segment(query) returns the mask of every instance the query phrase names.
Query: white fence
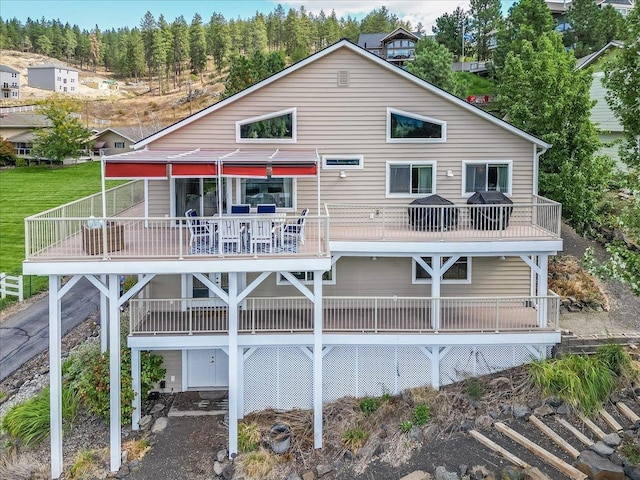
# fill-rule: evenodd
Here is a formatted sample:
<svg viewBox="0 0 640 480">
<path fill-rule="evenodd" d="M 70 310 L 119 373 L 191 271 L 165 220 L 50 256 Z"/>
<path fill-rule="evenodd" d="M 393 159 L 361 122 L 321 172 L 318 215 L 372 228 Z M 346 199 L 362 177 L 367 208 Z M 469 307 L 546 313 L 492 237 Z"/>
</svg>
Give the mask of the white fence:
<svg viewBox="0 0 640 480">
<path fill-rule="evenodd" d="M 0 273 L 0 297 L 3 299 L 9 295 L 18 297 L 19 301 L 23 301 L 24 297 L 23 280 L 23 275 L 16 276 L 8 275 L 4 273 Z"/>
</svg>

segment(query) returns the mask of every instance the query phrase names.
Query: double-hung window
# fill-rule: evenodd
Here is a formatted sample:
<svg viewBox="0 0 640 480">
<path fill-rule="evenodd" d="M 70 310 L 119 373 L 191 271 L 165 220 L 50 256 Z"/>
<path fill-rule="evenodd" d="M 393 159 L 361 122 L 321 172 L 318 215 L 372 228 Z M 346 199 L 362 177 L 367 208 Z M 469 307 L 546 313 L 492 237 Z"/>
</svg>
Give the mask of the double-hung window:
<svg viewBox="0 0 640 480">
<path fill-rule="evenodd" d="M 387 197 L 409 197 L 429 195 L 435 193 L 435 178 L 436 162 L 421 161 L 411 162 L 399 162 L 391 161 L 387 163 Z"/>
<path fill-rule="evenodd" d="M 511 194 L 511 161 L 504 162 L 465 162 L 463 172 L 464 170 L 463 194 L 467 195 L 479 191 L 498 191 L 507 194 Z"/>
</svg>

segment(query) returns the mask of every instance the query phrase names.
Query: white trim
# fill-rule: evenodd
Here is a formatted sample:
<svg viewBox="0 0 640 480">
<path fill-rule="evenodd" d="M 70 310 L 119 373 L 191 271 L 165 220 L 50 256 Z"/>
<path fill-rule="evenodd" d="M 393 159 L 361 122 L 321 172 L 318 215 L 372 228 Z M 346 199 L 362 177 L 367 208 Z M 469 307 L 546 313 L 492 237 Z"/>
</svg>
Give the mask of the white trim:
<svg viewBox="0 0 640 480">
<path fill-rule="evenodd" d="M 345 39 L 343 39 L 328 47 L 261 81 L 242 91 L 210 106 L 136 143 L 134 149 L 139 149 L 203 117 L 247 96 L 260 89 L 304 67 L 309 64 L 321 59 L 340 49 L 345 48 L 377 64 L 381 67 L 421 87 L 435 95 L 444 99 L 526 140 L 545 148 L 551 148 L 550 144 L 467 102 L 435 86 L 375 55 Z"/>
<path fill-rule="evenodd" d="M 447 134 L 447 123 L 444 121 L 418 114 L 405 111 L 390 107 L 387 107 L 386 118 L 386 143 L 445 143 Z M 437 138 L 391 138 L 391 115 L 396 114 L 429 123 L 435 124 L 441 126 L 441 137 Z"/>
<path fill-rule="evenodd" d="M 467 165 L 484 165 L 488 168 L 489 165 L 508 165 L 508 191 L 503 193 L 508 196 L 512 196 L 513 184 L 513 160 L 486 160 L 482 159 L 480 160 L 462 160 L 462 171 L 461 194 L 462 198 L 467 198 L 473 195 L 476 191 L 470 192 L 466 192 L 466 177 Z"/>
<path fill-rule="evenodd" d="M 240 120 L 235 122 L 236 143 L 297 143 L 297 107 L 286 109 Z M 241 138 L 240 133 L 241 126 L 287 115 L 287 114 L 291 114 L 292 118 L 291 129 L 291 138 L 273 138 L 269 139 L 265 138 Z"/>
<path fill-rule="evenodd" d="M 444 279 L 444 275 L 448 269 L 441 272 L 442 275 L 441 284 L 472 284 L 472 257 L 470 256 L 458 255 L 458 259 L 452 264 L 452 266 L 463 258 L 463 257 L 467 259 L 467 278 L 463 280 L 458 280 Z M 417 263 L 415 258 L 412 258 L 412 284 L 432 284 L 432 278 L 426 279 L 416 279 L 417 267 Z M 444 259 L 449 257 L 441 256 L 443 267 L 444 265 Z M 428 256 L 422 256 L 425 258 L 431 258 Z M 426 271 L 431 275 L 433 273 Z"/>
<path fill-rule="evenodd" d="M 322 155 L 322 168 L 329 170 L 349 170 L 364 169 L 364 155 L 357 155 L 339 154 L 337 155 Z M 327 160 L 354 160 L 354 159 L 359 161 L 358 165 L 327 165 Z"/>
<path fill-rule="evenodd" d="M 438 161 L 416 160 L 412 160 L 402 161 L 395 160 L 391 161 L 387 161 L 385 168 L 386 172 L 385 187 L 386 191 L 385 194 L 386 198 L 418 198 L 423 197 L 426 195 L 431 195 L 436 193 L 437 162 Z M 412 166 L 419 166 L 430 165 L 432 168 L 432 179 L 431 192 L 425 193 L 390 193 L 390 169 L 391 165 L 408 165 L 410 170 Z M 411 184 L 408 185 L 409 189 L 411 188 Z"/>
<path fill-rule="evenodd" d="M 305 280 L 299 280 L 301 284 L 306 285 L 312 285 L 314 282 L 313 277 L 310 278 L 308 274 L 314 274 L 314 271 L 295 271 L 295 273 L 305 273 Z M 332 274 L 331 280 L 322 280 L 323 285 L 336 285 L 336 268 L 335 263 L 332 265 L 330 270 Z M 286 278 L 284 278 L 281 272 L 276 272 L 276 285 L 292 285 Z M 288 272 L 292 274 L 294 272 Z"/>
</svg>

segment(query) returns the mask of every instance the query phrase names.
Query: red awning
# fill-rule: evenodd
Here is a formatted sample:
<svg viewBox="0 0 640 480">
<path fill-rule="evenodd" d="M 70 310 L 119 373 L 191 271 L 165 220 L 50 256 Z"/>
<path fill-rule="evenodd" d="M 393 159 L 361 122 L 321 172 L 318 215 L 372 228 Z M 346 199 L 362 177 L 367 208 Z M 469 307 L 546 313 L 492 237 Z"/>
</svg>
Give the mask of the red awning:
<svg viewBox="0 0 640 480">
<path fill-rule="evenodd" d="M 280 165 L 272 165 L 271 172 L 271 177 L 287 177 L 310 176 L 315 176 L 317 173 L 317 164 L 309 165 L 290 165 L 282 164 Z"/>
<path fill-rule="evenodd" d="M 217 176 L 217 165 L 214 163 L 175 163 L 171 165 L 171 176 L 176 177 L 191 177 L 196 178 Z"/>
<path fill-rule="evenodd" d="M 253 165 L 239 163 L 227 164 L 223 162 L 222 165 L 222 175 L 229 177 L 267 177 L 267 164 L 251 164 Z"/>
<path fill-rule="evenodd" d="M 150 178 L 154 179 L 167 178 L 167 165 L 163 163 L 145 163 L 121 162 L 113 163 L 107 162 L 105 165 L 105 178 L 112 179 L 141 179 Z"/>
</svg>

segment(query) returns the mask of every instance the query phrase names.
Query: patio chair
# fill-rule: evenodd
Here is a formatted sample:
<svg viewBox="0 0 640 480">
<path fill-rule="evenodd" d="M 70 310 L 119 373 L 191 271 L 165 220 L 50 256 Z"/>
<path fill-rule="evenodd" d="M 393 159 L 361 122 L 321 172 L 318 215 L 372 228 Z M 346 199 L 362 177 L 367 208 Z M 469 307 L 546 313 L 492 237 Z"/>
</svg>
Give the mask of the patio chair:
<svg viewBox="0 0 640 480">
<path fill-rule="evenodd" d="M 241 253 L 243 244 L 243 238 L 245 227 L 243 223 L 235 219 L 224 218 L 218 221 L 217 237 L 218 239 L 218 253 L 221 254 L 232 252 Z M 230 247 L 227 251 L 226 247 Z"/>
<path fill-rule="evenodd" d="M 258 205 L 257 206 L 257 213 L 260 214 L 275 214 L 276 212 L 276 204 L 260 204 Z"/>
<path fill-rule="evenodd" d="M 292 224 L 285 224 L 282 228 L 282 238 L 284 242 L 288 242 L 293 243 L 297 245 L 299 244 L 304 245 L 305 241 L 304 230 L 306 216 L 308 212 L 308 209 L 303 209 L 296 223 Z"/>
<path fill-rule="evenodd" d="M 192 247 L 196 241 L 204 240 L 208 242 L 211 236 L 211 227 L 207 223 L 203 223 L 198 217 L 199 217 L 197 213 L 194 209 L 190 209 L 185 212 L 186 221 L 188 228 L 190 232 L 190 241 L 189 246 Z"/>
<path fill-rule="evenodd" d="M 250 205 L 248 204 L 235 204 L 231 206 L 231 214 L 235 214 L 246 215 L 250 214 Z"/>
<path fill-rule="evenodd" d="M 265 220 L 263 219 L 254 219 L 251 221 L 249 234 L 250 240 L 250 246 L 251 252 L 257 255 L 258 251 L 265 253 L 272 253 L 273 247 L 273 238 L 274 228 L 270 219 Z"/>
</svg>

